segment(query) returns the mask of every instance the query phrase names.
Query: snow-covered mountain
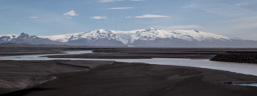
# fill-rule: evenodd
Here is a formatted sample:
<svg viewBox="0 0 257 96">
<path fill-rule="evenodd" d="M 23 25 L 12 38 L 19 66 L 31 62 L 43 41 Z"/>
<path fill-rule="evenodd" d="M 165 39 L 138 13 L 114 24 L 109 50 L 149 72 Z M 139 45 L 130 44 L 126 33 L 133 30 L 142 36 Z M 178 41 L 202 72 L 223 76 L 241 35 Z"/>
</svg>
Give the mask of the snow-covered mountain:
<svg viewBox="0 0 257 96">
<path fill-rule="evenodd" d="M 9 42 L 15 38 L 19 37 L 17 36 L 19 35 L 12 34 L 9 34 L 5 35 L 0 35 L 0 43 L 2 43 Z"/>
<path fill-rule="evenodd" d="M 148 29 L 144 29 L 128 31 L 120 31 L 100 29 L 88 32 L 84 32 L 69 34 L 58 35 L 48 36 L 38 36 L 40 37 L 34 36 L 26 36 L 22 39 L 27 38 L 33 38 L 38 40 L 38 39 L 46 41 L 48 41 L 44 43 L 52 42 L 53 43 L 59 42 L 61 44 L 84 45 L 93 46 L 124 46 L 147 47 L 257 47 L 257 43 L 256 41 L 246 40 L 234 39 L 224 36 L 211 33 L 194 30 L 159 30 L 154 28 L 150 28 Z M 13 35 L 0 36 L 0 43 L 7 42 L 17 42 L 17 39 L 21 38 L 21 36 Z"/>
<path fill-rule="evenodd" d="M 25 33 L 21 33 L 18 37 L 18 35 L 0 35 L 0 43 L 9 43 L 9 42 L 14 43 L 18 43 L 33 44 L 60 44 L 59 42 L 53 41 L 46 38 L 42 38 L 35 36 L 31 36 Z"/>
<path fill-rule="evenodd" d="M 154 40 L 160 38 L 167 38 L 171 39 L 175 38 L 184 40 L 189 41 L 197 40 L 198 41 L 208 40 L 215 39 L 230 40 L 230 38 L 223 36 L 210 33 L 202 32 L 195 30 L 176 30 L 172 31 L 158 30 L 154 28 L 148 28 L 150 29 L 145 29 L 129 31 L 122 31 L 108 30 L 102 29 L 96 30 L 89 32 L 84 32 L 71 34 L 67 34 L 51 36 L 40 36 L 43 38 L 47 38 L 51 40 L 56 41 L 67 42 L 81 39 L 96 40 L 101 39 L 116 40 L 121 42 L 124 44 L 133 44 L 135 41 L 140 40 Z"/>
</svg>

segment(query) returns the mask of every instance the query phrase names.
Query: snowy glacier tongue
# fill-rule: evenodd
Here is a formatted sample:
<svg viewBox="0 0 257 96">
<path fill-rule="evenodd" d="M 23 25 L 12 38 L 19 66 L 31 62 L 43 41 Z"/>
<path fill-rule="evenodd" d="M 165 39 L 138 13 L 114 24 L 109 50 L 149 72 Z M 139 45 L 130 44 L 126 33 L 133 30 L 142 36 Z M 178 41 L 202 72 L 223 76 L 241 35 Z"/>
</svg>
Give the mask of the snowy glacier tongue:
<svg viewBox="0 0 257 96">
<path fill-rule="evenodd" d="M 77 35 L 85 33 L 83 32 L 78 32 L 80 33 L 66 34 L 59 35 L 45 36 L 40 36 L 38 37 L 45 38 L 55 41 L 62 42 L 68 42 L 71 37 Z"/>
<path fill-rule="evenodd" d="M 150 28 L 148 29 L 144 29 L 128 31 L 122 31 L 110 30 L 100 29 L 88 32 L 84 32 L 69 34 L 58 35 L 50 36 L 41 36 L 39 37 L 46 38 L 47 38 L 54 41 L 65 42 L 81 39 L 95 40 L 100 39 L 116 40 L 121 42 L 124 44 L 130 44 L 137 40 L 154 40 L 158 38 L 165 39 L 174 39 L 172 38 L 180 39 L 188 41 L 196 41 L 211 40 L 215 39 L 222 40 L 230 40 L 230 38 L 224 36 L 218 35 L 211 33 L 204 32 L 195 30 L 159 30 L 154 28 Z"/>
<path fill-rule="evenodd" d="M 4 41 L 10 41 L 14 38 L 17 38 L 18 36 L 19 35 L 12 34 L 8 34 L 6 35 L 0 35 L 0 39 L 2 39 Z"/>
</svg>

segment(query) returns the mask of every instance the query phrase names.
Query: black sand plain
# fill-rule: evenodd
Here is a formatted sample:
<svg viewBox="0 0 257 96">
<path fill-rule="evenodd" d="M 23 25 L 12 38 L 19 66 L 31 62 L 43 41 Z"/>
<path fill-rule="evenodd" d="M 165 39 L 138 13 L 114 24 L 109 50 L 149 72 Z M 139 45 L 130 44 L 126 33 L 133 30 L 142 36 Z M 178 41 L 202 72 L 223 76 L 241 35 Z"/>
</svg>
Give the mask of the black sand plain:
<svg viewBox="0 0 257 96">
<path fill-rule="evenodd" d="M 127 63 L 107 61 L 74 61 L 57 60 L 53 61 L 0 61 L 0 92 L 1 96 L 257 96 L 257 87 L 234 86 L 230 84 L 237 83 L 257 83 L 257 77 L 255 76 L 246 75 L 223 71 L 189 67 L 184 67 L 161 65 L 134 63 Z M 221 54 L 230 51 L 244 52 L 248 51 L 255 52 L 257 49 L 218 48 L 110 48 L 78 47 L 69 47 L 65 46 L 51 47 L 41 47 L 35 46 L 31 47 L 9 46 L 0 46 L 0 56 L 27 54 L 42 54 L 47 51 L 49 53 L 59 53 L 65 50 L 92 50 L 96 53 L 78 55 L 58 56 L 64 58 L 68 57 L 71 58 L 149 58 L 163 57 L 168 58 L 179 58 L 210 59 L 218 54 Z M 18 54 L 14 54 L 16 50 L 23 50 Z M 8 52 L 13 52 L 12 54 L 8 54 Z M 177 62 L 169 62 L 173 64 Z"/>
</svg>

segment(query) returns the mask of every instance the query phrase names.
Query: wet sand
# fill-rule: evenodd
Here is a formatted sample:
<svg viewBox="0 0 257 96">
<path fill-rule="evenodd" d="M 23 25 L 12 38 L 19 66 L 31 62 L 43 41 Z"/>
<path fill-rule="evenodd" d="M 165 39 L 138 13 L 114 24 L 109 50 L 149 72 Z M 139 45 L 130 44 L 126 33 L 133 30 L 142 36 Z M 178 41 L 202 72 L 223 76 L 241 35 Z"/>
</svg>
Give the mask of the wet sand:
<svg viewBox="0 0 257 96">
<path fill-rule="evenodd" d="M 217 55 L 218 54 L 222 54 L 228 52 L 226 51 L 245 52 L 249 52 L 249 51 L 253 52 L 257 52 L 257 49 L 253 49 L 235 48 L 84 48 L 86 49 L 80 48 L 71 48 L 68 50 L 79 50 L 77 49 L 84 50 L 93 50 L 94 53 L 88 54 L 67 55 L 48 56 L 48 57 L 53 58 L 92 58 L 111 59 L 138 59 L 157 58 L 182 58 L 201 59 L 210 59 Z"/>
<path fill-rule="evenodd" d="M 68 73 L 52 74 L 49 76 L 56 76 L 56 79 L 30 89 L 13 92 L 6 94 L 1 96 L 257 96 L 257 87 L 248 87 L 229 85 L 230 83 L 237 82 L 242 82 L 257 81 L 257 77 L 245 75 L 222 71 L 213 70 L 197 68 L 172 66 L 154 65 L 131 63 L 125 63 L 115 62 L 114 64 L 101 66 L 94 68 L 89 71 L 73 72 Z"/>
<path fill-rule="evenodd" d="M 104 61 L 57 61 L 0 61 L 0 92 L 1 96 L 257 96 L 257 87 L 234 86 L 233 83 L 238 83 L 257 82 L 257 76 L 244 75 L 230 72 L 206 69 L 187 67 L 142 64 L 136 63 L 127 63 Z M 90 48 L 58 47 L 35 47 L 31 48 L 19 47 L 1 47 L 0 56 L 12 55 L 20 55 L 7 53 L 16 50 L 15 52 L 23 52 L 20 54 L 28 54 L 31 52 L 36 52 L 43 53 L 47 51 L 48 53 L 57 53 L 66 50 L 93 50 L 95 53 L 90 54 L 58 56 L 64 58 L 113 58 L 111 59 L 120 58 L 124 59 L 139 58 L 154 58 L 158 57 L 167 58 L 203 58 L 207 59 L 211 58 L 217 54 L 224 53 L 229 50 L 240 51 L 256 51 L 256 49 L 226 49 L 218 48 L 214 49 L 202 48 Z"/>
<path fill-rule="evenodd" d="M 87 71 L 98 66 L 109 64 L 110 64 L 114 63 L 110 61 L 109 62 L 97 61 L 0 61 L 0 94 L 19 90 L 24 89 L 31 88 L 35 86 L 39 85 L 55 78 L 57 77 L 55 76 L 50 76 L 48 75 L 59 73 L 65 73 L 74 72 Z"/>
</svg>

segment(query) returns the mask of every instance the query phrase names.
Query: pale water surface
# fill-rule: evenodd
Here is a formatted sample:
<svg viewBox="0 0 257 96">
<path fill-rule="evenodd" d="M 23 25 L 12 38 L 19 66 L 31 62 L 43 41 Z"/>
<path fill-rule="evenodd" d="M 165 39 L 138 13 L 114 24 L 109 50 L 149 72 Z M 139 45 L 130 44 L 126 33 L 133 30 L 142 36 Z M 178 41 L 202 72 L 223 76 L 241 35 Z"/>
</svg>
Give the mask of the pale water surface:
<svg viewBox="0 0 257 96">
<path fill-rule="evenodd" d="M 244 74 L 252 75 L 257 76 L 257 64 L 242 63 L 238 63 L 222 62 L 211 61 L 207 59 L 193 59 L 175 58 L 162 58 L 144 59 L 99 59 L 81 58 L 49 58 L 44 56 L 55 55 L 59 55 L 82 54 L 88 54 L 93 52 L 91 51 L 66 51 L 62 54 L 49 54 L 31 55 L 12 56 L 4 56 L 0 57 L 0 60 L 15 60 L 19 61 L 30 60 L 89 60 L 108 61 L 127 62 L 132 63 L 134 62 L 151 64 L 166 65 L 184 66 L 193 67 L 203 68 L 220 70 L 227 71 Z M 256 86 L 257 84 L 242 84 L 242 86 Z"/>
<path fill-rule="evenodd" d="M 93 52 L 91 51 L 65 51 L 64 53 L 60 54 L 47 54 L 33 55 L 29 55 L 11 56 L 4 56 L 0 57 L 0 60 L 15 60 L 19 61 L 34 60 L 90 60 L 109 61 L 126 62 L 133 63 L 131 62 L 146 63 L 151 64 L 166 65 L 185 66 L 203 68 L 214 69 L 228 71 L 245 74 L 253 75 L 257 76 L 257 64 L 242 63 L 238 63 L 222 62 L 211 61 L 207 59 L 194 59 L 176 58 L 162 58 L 144 59 L 100 59 L 82 58 L 49 58 L 44 56 L 56 55 L 60 55 L 83 54 L 88 54 Z"/>
</svg>

